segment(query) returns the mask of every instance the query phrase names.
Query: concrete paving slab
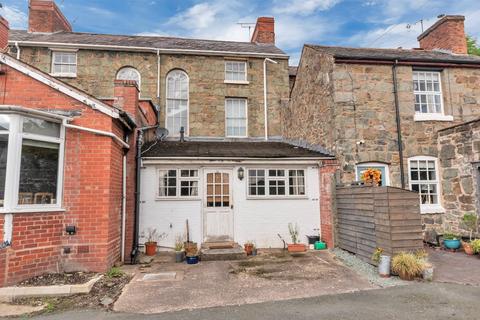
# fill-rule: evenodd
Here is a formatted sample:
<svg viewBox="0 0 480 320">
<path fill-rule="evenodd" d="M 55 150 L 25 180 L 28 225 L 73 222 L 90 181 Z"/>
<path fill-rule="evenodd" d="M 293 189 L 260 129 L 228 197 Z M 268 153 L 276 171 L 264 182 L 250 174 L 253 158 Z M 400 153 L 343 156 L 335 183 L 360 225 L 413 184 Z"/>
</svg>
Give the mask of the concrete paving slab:
<svg viewBox="0 0 480 320">
<path fill-rule="evenodd" d="M 149 314 L 172 311 L 220 306 L 248 304 L 347 292 L 376 288 L 366 280 L 338 262 L 330 252 L 326 251 L 318 252 L 310 252 L 305 256 L 294 258 L 289 255 L 283 256 L 270 256 L 262 254 L 258 257 L 244 261 L 208 261 L 193 265 L 169 263 L 153 264 L 148 273 L 173 272 L 183 272 L 185 278 L 181 281 L 170 280 L 160 281 L 135 281 L 131 281 L 126 287 L 114 306 L 114 311 Z M 144 276 L 138 268 L 136 277 Z"/>
<path fill-rule="evenodd" d="M 439 249 L 428 248 L 427 251 L 429 255 L 428 259 L 434 267 L 434 276 L 433 280 L 437 282 L 441 282 L 465 284 L 477 286 L 480 286 L 480 273 L 477 271 L 480 270 L 480 256 L 478 255 L 471 256 L 467 255 L 463 252 L 452 252 Z"/>
<path fill-rule="evenodd" d="M 40 311 L 45 307 L 43 306 L 35 306 L 13 305 L 4 303 L 0 303 L 0 317 L 12 317 L 25 315 Z"/>
</svg>

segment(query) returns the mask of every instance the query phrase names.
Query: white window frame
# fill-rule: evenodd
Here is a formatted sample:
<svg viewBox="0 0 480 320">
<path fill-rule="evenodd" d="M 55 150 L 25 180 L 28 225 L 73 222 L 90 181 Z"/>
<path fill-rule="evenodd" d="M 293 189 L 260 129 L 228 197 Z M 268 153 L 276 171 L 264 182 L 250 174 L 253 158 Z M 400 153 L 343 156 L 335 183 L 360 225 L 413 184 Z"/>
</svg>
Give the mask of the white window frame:
<svg viewBox="0 0 480 320">
<path fill-rule="evenodd" d="M 232 138 L 244 138 L 248 137 L 248 99 L 244 98 L 226 98 L 225 101 L 225 137 Z M 245 135 L 229 135 L 228 132 L 228 122 L 227 120 L 229 119 L 227 114 L 227 102 L 233 100 L 240 100 L 245 102 Z M 230 118 L 232 119 L 236 119 L 238 122 L 240 118 Z"/>
<path fill-rule="evenodd" d="M 439 83 L 439 91 L 431 90 L 433 91 L 426 91 L 428 90 L 423 91 L 417 90 L 413 87 L 414 99 L 414 121 L 453 121 L 453 116 L 445 115 L 444 110 L 444 103 L 442 85 L 442 76 L 441 72 L 437 71 L 419 70 L 413 70 L 412 75 L 419 74 L 425 74 L 423 75 L 432 74 L 430 75 L 436 74 L 438 75 Z M 417 95 L 440 95 L 440 112 L 423 112 L 415 110 L 415 103 Z M 412 85 L 414 81 L 412 76 Z M 425 84 L 425 89 L 428 87 Z M 427 102 L 428 104 L 428 97 Z"/>
<path fill-rule="evenodd" d="M 408 173 L 409 189 L 412 190 L 412 184 L 420 184 L 426 180 L 418 180 L 412 181 L 411 176 L 411 161 L 434 161 L 435 166 L 435 170 L 436 180 L 429 182 L 428 181 L 425 183 L 434 184 L 435 182 L 437 189 L 437 204 L 421 204 L 420 193 L 419 194 L 420 209 L 422 214 L 435 213 L 441 213 L 446 212 L 441 204 L 442 195 L 441 197 L 441 188 L 439 166 L 438 158 L 430 156 L 415 156 L 408 158 Z"/>
<path fill-rule="evenodd" d="M 235 84 L 249 84 L 248 77 L 248 65 L 247 61 L 237 60 L 225 60 L 224 69 L 224 83 Z M 227 64 L 230 63 L 236 63 L 240 64 L 240 63 L 244 64 L 245 75 L 243 80 L 228 80 L 227 77 L 227 73 L 232 71 L 227 71 Z"/>
<path fill-rule="evenodd" d="M 125 67 L 121 67 L 117 72 L 117 73 L 115 77 L 116 80 L 130 80 L 137 81 L 137 83 L 139 91 L 141 91 L 141 87 L 142 79 L 140 72 L 134 67 L 130 66 L 123 66 Z M 125 70 L 130 70 L 136 73 L 138 77 L 138 81 L 134 79 L 120 79 L 119 76 L 122 71 L 124 71 Z"/>
<path fill-rule="evenodd" d="M 73 78 L 77 77 L 78 69 L 78 50 L 57 49 L 51 49 L 51 73 L 49 73 L 53 76 L 60 77 L 69 77 Z M 67 53 L 74 54 L 75 56 L 75 66 L 76 72 L 68 72 L 64 73 L 60 72 L 55 72 L 55 55 L 57 54 L 61 54 L 63 53 Z"/>
<path fill-rule="evenodd" d="M 11 119 L 9 133 L 7 164 L 7 170 L 5 184 L 5 193 L 4 206 L 0 209 L 0 213 L 34 213 L 41 212 L 64 211 L 62 207 L 63 203 L 63 187 L 64 165 L 65 141 L 65 128 L 62 124 L 61 120 L 38 116 L 26 115 L 22 114 L 8 113 Z M 57 179 L 56 204 L 19 204 L 19 191 L 21 163 L 22 143 L 24 138 L 34 140 L 59 144 L 59 150 Z M 60 138 L 28 133 L 23 133 L 23 121 L 24 117 L 39 119 L 60 124 Z"/>
<path fill-rule="evenodd" d="M 167 125 L 169 116 L 168 111 L 168 99 L 169 101 L 168 94 L 169 90 L 168 83 L 169 76 L 176 72 L 180 72 L 184 74 L 186 76 L 187 82 L 187 108 L 186 112 L 187 116 L 186 121 L 185 136 L 189 136 L 189 128 L 190 130 L 189 121 L 190 116 L 189 109 L 190 96 L 189 87 L 190 81 L 189 76 L 186 72 L 180 69 L 174 69 L 170 71 L 169 71 L 166 77 L 166 82 L 165 86 L 166 90 L 165 95 L 165 128 L 169 129 Z M 169 132 L 169 136 L 174 137 L 179 137 L 181 133 L 177 132 Z"/>
<path fill-rule="evenodd" d="M 360 163 L 356 164 L 355 169 L 355 175 L 356 181 L 360 181 L 362 179 L 361 178 L 358 173 L 358 168 L 360 167 L 364 167 L 371 168 L 380 167 L 384 168 L 385 173 L 385 177 L 383 177 L 385 180 L 385 186 L 390 186 L 390 180 L 389 165 L 381 162 L 367 162 L 365 163 Z"/>
<path fill-rule="evenodd" d="M 201 191 L 200 187 L 201 185 L 201 181 L 200 177 L 201 173 L 199 168 L 185 167 L 178 168 L 164 167 L 160 167 L 162 168 L 157 168 L 156 173 L 156 200 L 198 200 L 202 197 L 200 196 Z M 160 177 L 161 179 L 160 173 L 163 171 L 176 170 L 176 196 L 161 196 L 159 192 L 160 190 Z M 191 196 L 181 196 L 181 181 L 197 181 L 197 195 Z M 192 170 L 197 171 L 197 177 L 181 177 L 181 170 Z"/>
<path fill-rule="evenodd" d="M 308 168 L 300 167 L 254 167 L 250 168 L 247 168 L 245 177 L 246 181 L 246 191 L 247 199 L 253 200 L 264 199 L 304 199 L 308 198 L 308 181 L 307 183 Z M 265 195 L 250 195 L 250 188 L 249 179 L 251 170 L 265 170 Z M 305 194 L 301 195 L 290 195 L 289 170 L 302 170 L 304 173 L 304 186 Z M 285 185 L 286 195 L 270 195 L 269 184 L 269 180 L 285 180 Z M 272 177 L 271 179 L 269 176 L 269 170 L 285 170 L 285 178 Z"/>
</svg>

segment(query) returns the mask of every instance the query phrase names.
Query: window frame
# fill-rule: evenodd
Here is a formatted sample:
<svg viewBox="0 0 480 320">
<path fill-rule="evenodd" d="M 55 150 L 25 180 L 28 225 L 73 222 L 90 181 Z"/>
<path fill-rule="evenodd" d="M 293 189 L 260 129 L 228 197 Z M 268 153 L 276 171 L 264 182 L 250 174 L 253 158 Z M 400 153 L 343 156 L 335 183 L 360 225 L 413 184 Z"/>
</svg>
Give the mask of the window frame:
<svg viewBox="0 0 480 320">
<path fill-rule="evenodd" d="M 0 208 L 0 213 L 35 213 L 40 212 L 63 211 L 63 183 L 64 173 L 65 141 L 65 128 L 62 124 L 62 120 L 45 117 L 20 113 L 4 113 L 9 115 L 11 119 L 8 137 L 7 171 L 5 181 L 5 193 L 4 206 Z M 56 204 L 19 204 L 19 198 L 20 176 L 23 139 L 27 139 L 58 144 L 59 146 L 56 193 Z M 23 118 L 31 118 L 43 120 L 60 124 L 60 134 L 59 138 L 23 132 Z"/>
<path fill-rule="evenodd" d="M 357 163 L 355 166 L 355 177 L 356 181 L 361 181 L 361 178 L 359 172 L 359 167 L 361 167 L 374 168 L 374 169 L 379 167 L 384 168 L 385 175 L 384 180 L 385 178 L 385 186 L 390 186 L 389 165 L 385 163 L 379 162 L 367 162 L 363 163 Z"/>
<path fill-rule="evenodd" d="M 163 200 L 161 201 L 170 200 L 199 200 L 201 197 L 200 192 L 201 180 L 200 175 L 201 173 L 199 168 L 189 167 L 178 167 L 174 168 L 170 167 L 160 167 L 156 169 L 156 200 Z M 169 171 L 174 169 L 176 172 L 176 196 L 161 196 L 159 190 L 160 192 L 160 171 Z M 197 181 L 197 195 L 191 196 L 181 196 L 181 181 Z M 181 177 L 181 170 L 192 170 L 197 172 L 197 177 Z"/>
<path fill-rule="evenodd" d="M 254 200 L 277 199 L 304 199 L 308 198 L 308 168 L 298 167 L 252 167 L 246 169 L 246 196 L 247 200 Z M 265 195 L 251 195 L 250 192 L 250 182 L 249 184 L 250 172 L 250 171 L 254 170 L 256 171 L 261 170 L 265 170 Z M 303 195 L 294 195 L 290 194 L 290 183 L 289 179 L 290 175 L 290 170 L 300 171 L 304 171 L 304 183 L 303 187 L 305 191 Z M 285 195 L 271 195 L 269 190 L 270 184 L 270 180 L 284 180 L 285 182 Z M 284 170 L 285 174 L 284 179 L 280 179 L 277 177 L 273 177 L 270 179 L 269 170 Z"/>
<path fill-rule="evenodd" d="M 187 115 L 186 120 L 185 136 L 188 137 L 190 128 L 189 122 L 190 118 L 189 110 L 190 102 L 190 79 L 188 73 L 181 69 L 171 69 L 167 74 L 165 80 L 165 118 L 164 120 L 165 126 L 168 130 L 168 103 L 169 97 L 168 99 L 169 85 L 169 76 L 176 72 L 181 72 L 186 76 L 187 82 L 187 96 L 186 103 L 187 101 L 186 112 Z M 174 133 L 169 131 L 169 136 L 174 137 L 179 137 L 180 133 L 178 132 Z M 179 98 L 174 100 L 180 100 Z"/>
<path fill-rule="evenodd" d="M 248 99 L 246 98 L 242 98 L 229 97 L 225 98 L 225 126 L 225 137 L 230 138 L 247 138 L 248 136 Z M 245 102 L 245 135 L 237 135 L 239 136 L 233 135 L 228 135 L 228 121 L 227 105 L 227 101 L 229 101 L 230 100 L 240 100 Z M 237 120 L 241 118 L 230 118 L 232 119 L 236 119 Z"/>
<path fill-rule="evenodd" d="M 51 49 L 51 73 L 49 73 L 53 76 L 60 77 L 72 78 L 76 78 L 78 73 L 78 50 L 56 49 Z M 55 55 L 57 54 L 61 54 L 63 53 L 67 53 L 74 54 L 75 56 L 75 72 L 64 72 L 66 73 L 60 72 L 55 72 Z M 74 65 L 72 64 L 67 64 L 70 65 Z"/>
<path fill-rule="evenodd" d="M 412 184 L 436 184 L 437 192 L 437 204 L 421 204 L 421 195 L 419 191 L 418 195 L 419 195 L 420 210 L 422 214 L 435 213 L 441 213 L 446 212 L 441 204 L 442 195 L 441 194 L 441 184 L 439 168 L 439 163 L 438 158 L 430 156 L 416 156 L 408 158 L 408 175 L 409 189 L 414 192 L 412 189 Z M 414 180 L 414 183 L 412 183 L 411 174 L 411 161 L 428 161 L 434 161 L 435 168 L 435 172 L 436 180 Z"/>
<path fill-rule="evenodd" d="M 121 71 L 126 70 L 131 70 L 135 72 L 138 76 L 139 81 L 138 79 L 137 83 L 139 91 L 141 92 L 142 77 L 140 71 L 139 73 L 138 69 L 132 66 L 127 66 L 129 65 L 119 68 L 115 76 L 115 79 L 118 80 L 126 80 L 131 81 L 131 80 L 135 81 L 137 80 L 129 79 L 120 79 L 118 78 Z"/>
<path fill-rule="evenodd" d="M 224 83 L 231 84 L 249 84 L 248 77 L 248 61 L 242 60 L 235 60 L 231 59 L 233 60 L 225 60 L 224 65 Z M 243 80 L 228 80 L 227 77 L 227 73 L 233 71 L 227 71 L 227 64 L 230 63 L 243 63 L 244 65 L 245 75 Z"/>
</svg>

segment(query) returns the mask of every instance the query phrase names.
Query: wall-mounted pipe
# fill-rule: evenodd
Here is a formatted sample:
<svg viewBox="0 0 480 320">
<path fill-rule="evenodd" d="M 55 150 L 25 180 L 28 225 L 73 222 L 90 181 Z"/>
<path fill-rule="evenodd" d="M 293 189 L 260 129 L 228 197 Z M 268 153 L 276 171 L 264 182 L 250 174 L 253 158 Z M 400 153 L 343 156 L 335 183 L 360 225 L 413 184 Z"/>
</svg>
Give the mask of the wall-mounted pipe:
<svg viewBox="0 0 480 320">
<path fill-rule="evenodd" d="M 402 189 L 405 189 L 406 184 L 405 181 L 404 165 L 403 154 L 403 145 L 401 129 L 401 124 L 398 93 L 397 74 L 397 70 L 398 60 L 395 61 L 392 67 L 393 86 L 394 94 L 394 99 L 396 118 L 397 140 L 399 154 L 400 176 Z"/>
<path fill-rule="evenodd" d="M 275 64 L 279 63 L 269 58 L 265 58 L 263 62 L 263 67 L 264 87 L 264 118 L 265 140 L 268 140 L 268 113 L 267 94 L 267 62 L 270 62 Z"/>
<path fill-rule="evenodd" d="M 112 138 L 124 147 L 124 148 L 129 149 L 130 147 L 127 143 L 117 136 L 114 133 L 95 129 L 83 127 L 75 125 L 64 123 L 64 126 L 67 128 L 75 129 L 88 132 L 95 134 L 111 137 Z"/>
</svg>

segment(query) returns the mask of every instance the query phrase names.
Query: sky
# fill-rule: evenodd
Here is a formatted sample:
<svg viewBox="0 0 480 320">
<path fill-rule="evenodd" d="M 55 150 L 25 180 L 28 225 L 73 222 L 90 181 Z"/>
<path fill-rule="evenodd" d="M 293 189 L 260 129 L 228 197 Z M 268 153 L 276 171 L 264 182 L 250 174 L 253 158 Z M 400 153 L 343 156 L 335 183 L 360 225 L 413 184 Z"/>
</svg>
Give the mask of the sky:
<svg viewBox="0 0 480 320">
<path fill-rule="evenodd" d="M 156 35 L 218 40 L 249 41 L 249 30 L 238 23 L 254 23 L 259 16 L 275 16 L 276 45 L 291 56 L 290 64 L 294 65 L 298 63 L 302 47 L 304 43 L 355 47 L 404 48 L 419 47 L 416 38 L 422 31 L 421 20 L 425 29 L 434 23 L 440 14 L 460 14 L 466 16 L 466 33 L 480 40 L 480 0 L 248 0 L 111 0 L 55 0 L 65 15 L 72 24 L 75 32 L 145 35 Z M 28 0 L 0 0 L 3 7 L 0 12 L 10 23 L 12 29 L 26 29 L 28 18 Z"/>
</svg>

